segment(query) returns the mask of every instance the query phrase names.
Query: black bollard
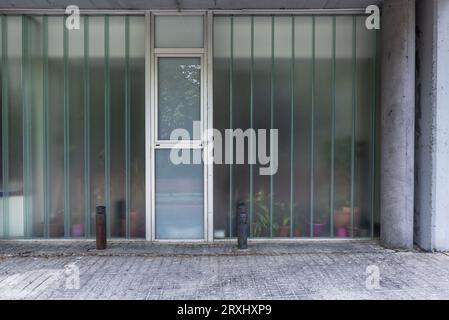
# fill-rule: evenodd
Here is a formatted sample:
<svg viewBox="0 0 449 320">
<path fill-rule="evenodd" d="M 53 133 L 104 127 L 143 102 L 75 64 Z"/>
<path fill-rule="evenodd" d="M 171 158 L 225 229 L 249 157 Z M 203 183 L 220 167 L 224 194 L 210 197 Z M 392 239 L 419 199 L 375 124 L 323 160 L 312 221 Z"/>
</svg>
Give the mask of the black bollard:
<svg viewBox="0 0 449 320">
<path fill-rule="evenodd" d="M 96 249 L 98 250 L 102 250 L 106 249 L 107 244 L 106 235 L 106 207 L 104 206 L 97 206 L 96 209 Z"/>
<path fill-rule="evenodd" d="M 240 201 L 239 203 L 238 201 L 237 212 L 237 220 L 238 226 L 237 224 L 238 245 L 238 249 L 247 249 L 247 244 L 248 228 L 247 226 L 248 222 L 247 215 L 247 208 L 245 204 L 245 203 Z"/>
</svg>

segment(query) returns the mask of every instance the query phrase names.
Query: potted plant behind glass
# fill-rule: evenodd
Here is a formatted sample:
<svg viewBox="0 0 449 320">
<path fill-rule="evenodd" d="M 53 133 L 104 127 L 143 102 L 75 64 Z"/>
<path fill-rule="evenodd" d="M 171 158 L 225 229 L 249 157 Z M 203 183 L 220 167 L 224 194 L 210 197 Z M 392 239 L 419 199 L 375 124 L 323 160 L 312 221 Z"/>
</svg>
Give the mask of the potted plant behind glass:
<svg viewBox="0 0 449 320">
<path fill-rule="evenodd" d="M 274 229 L 275 227 L 275 235 L 281 237 L 288 237 L 299 236 L 299 229 L 293 230 L 291 235 L 291 224 L 292 222 L 290 218 L 291 209 L 295 213 L 296 203 L 291 204 L 290 202 L 278 202 L 274 205 L 276 216 L 281 217 L 279 223 L 275 224 Z M 296 231 L 296 236 L 295 234 Z"/>
<path fill-rule="evenodd" d="M 348 201 L 344 201 L 344 202 L 337 205 L 336 208 L 337 208 L 334 212 L 334 222 L 335 236 L 338 237 L 342 238 L 350 236 L 349 235 L 350 224 L 351 214 L 351 208 Z"/>
<path fill-rule="evenodd" d="M 253 195 L 253 219 L 251 227 L 252 229 L 252 237 L 261 237 L 265 235 L 269 232 L 270 224 L 270 216 L 269 207 L 267 204 L 269 200 L 269 196 L 263 191 L 265 190 L 260 190 Z M 246 201 L 250 206 L 249 199 L 248 198 Z"/>
<path fill-rule="evenodd" d="M 314 214 L 313 227 L 313 236 L 316 237 L 322 236 L 326 229 L 328 222 L 329 217 L 328 213 L 328 209 L 327 211 L 324 209 L 319 207 L 315 210 Z"/>
<path fill-rule="evenodd" d="M 290 218 L 289 216 L 285 216 L 282 220 L 280 224 L 276 224 L 274 228 L 276 232 L 275 233 L 276 236 L 283 237 L 289 237 L 290 235 Z"/>
</svg>

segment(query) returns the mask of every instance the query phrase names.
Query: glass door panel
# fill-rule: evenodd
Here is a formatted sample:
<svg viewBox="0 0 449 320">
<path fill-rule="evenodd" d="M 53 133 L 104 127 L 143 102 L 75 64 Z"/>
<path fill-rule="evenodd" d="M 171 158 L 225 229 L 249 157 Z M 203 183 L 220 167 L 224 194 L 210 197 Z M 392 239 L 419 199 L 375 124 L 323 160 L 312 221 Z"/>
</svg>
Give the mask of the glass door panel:
<svg viewBox="0 0 449 320">
<path fill-rule="evenodd" d="M 201 159 L 201 149 L 190 150 L 184 149 L 156 149 L 155 166 L 155 180 L 156 236 L 157 239 L 203 239 L 204 230 L 203 226 L 204 198 L 203 183 L 204 179 L 203 172 L 203 164 L 174 164 L 170 156 L 172 153 L 176 157 L 181 153 L 187 153 L 190 159 Z"/>
<path fill-rule="evenodd" d="M 201 120 L 201 62 L 200 57 L 158 57 L 158 64 L 158 140 L 170 140 L 170 135 L 174 129 L 185 129 L 189 134 L 191 140 L 199 140 L 199 133 L 193 131 L 193 122 Z"/>
<path fill-rule="evenodd" d="M 202 112 L 202 61 L 201 55 L 162 54 L 156 56 L 156 113 L 155 117 L 156 123 L 154 158 L 154 188 L 155 192 L 154 213 L 154 238 L 158 240 L 200 240 L 205 238 L 204 217 L 205 208 L 204 183 L 205 179 L 204 170 L 204 165 L 202 161 L 203 145 L 201 139 L 200 130 L 193 130 L 197 128 L 201 128 Z M 179 142 L 177 137 L 171 136 L 173 131 L 179 129 L 184 131 L 182 145 L 175 145 Z M 194 126 L 195 120 L 200 125 Z"/>
</svg>

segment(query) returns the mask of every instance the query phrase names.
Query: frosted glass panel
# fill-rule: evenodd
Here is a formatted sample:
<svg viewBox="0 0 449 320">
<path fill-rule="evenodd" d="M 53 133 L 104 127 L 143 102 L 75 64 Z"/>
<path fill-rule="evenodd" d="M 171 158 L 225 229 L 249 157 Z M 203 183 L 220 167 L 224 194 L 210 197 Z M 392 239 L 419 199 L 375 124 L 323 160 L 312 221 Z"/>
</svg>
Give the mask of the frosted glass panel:
<svg viewBox="0 0 449 320">
<path fill-rule="evenodd" d="M 145 237 L 145 231 L 145 107 L 145 60 L 144 37 L 145 25 L 143 16 L 82 16 L 79 30 L 66 31 L 63 16 L 24 16 L 0 16 L 0 71 L 1 87 L 0 138 L 2 146 L 0 154 L 0 238 L 24 237 L 29 238 L 92 238 L 95 234 L 95 205 L 105 205 L 109 207 L 108 217 L 109 233 L 112 237 Z"/>
<path fill-rule="evenodd" d="M 204 234 L 203 229 L 203 211 L 204 207 L 203 178 L 203 164 L 184 164 L 174 165 L 170 159 L 170 152 L 184 152 L 190 155 L 190 159 L 201 159 L 201 150 L 174 149 L 172 150 L 156 150 L 155 178 L 156 196 L 156 239 L 202 239 Z"/>
<path fill-rule="evenodd" d="M 156 16 L 155 21 L 155 47 L 169 47 L 196 48 L 203 47 L 203 16 Z"/>
<path fill-rule="evenodd" d="M 105 147 L 104 138 L 105 124 L 104 117 L 105 93 L 104 95 L 105 81 L 104 72 L 105 66 L 105 61 L 104 57 L 105 53 L 104 38 L 105 36 L 104 17 L 89 17 L 89 50 L 88 54 L 89 70 L 89 104 L 90 108 L 89 117 L 89 156 L 90 184 L 89 184 L 91 199 L 90 197 L 91 235 L 95 236 L 95 207 L 99 205 L 104 205 L 105 183 L 105 179 L 104 175 L 105 171 L 104 165 L 105 161 L 104 153 Z"/>
<path fill-rule="evenodd" d="M 83 128 L 85 114 L 84 113 L 84 71 L 83 67 L 84 61 L 83 57 L 84 51 L 84 35 L 85 31 L 84 18 L 82 16 L 80 30 L 73 30 L 67 33 L 68 39 L 68 58 L 69 110 L 69 135 L 70 191 L 70 237 L 74 238 L 85 237 L 85 224 L 84 219 L 85 215 L 84 198 L 84 170 L 83 165 L 84 155 L 84 126 Z"/>
<path fill-rule="evenodd" d="M 313 203 L 312 236 L 317 237 L 330 237 L 330 219 L 331 215 L 330 211 L 331 173 L 332 109 L 332 60 L 333 26 L 332 17 L 316 17 L 315 62 L 315 82 L 314 115 L 313 119 L 314 123 L 313 175 Z"/>
<path fill-rule="evenodd" d="M 373 184 L 373 167 L 371 166 L 374 149 L 372 135 L 373 129 L 373 114 L 372 110 L 375 99 L 374 84 L 375 74 L 374 76 L 375 68 L 374 61 L 376 34 L 365 28 L 363 17 L 357 17 L 355 22 L 356 34 L 356 81 L 357 85 L 356 87 L 355 123 L 354 152 L 355 159 L 354 170 L 354 187 L 353 232 L 355 237 L 369 237 L 371 225 L 374 229 L 373 212 L 373 199 L 374 193 L 372 192 Z"/>
<path fill-rule="evenodd" d="M 377 228 L 374 224 L 374 157 L 373 136 L 375 132 L 373 113 L 375 109 L 375 48 L 376 32 L 368 31 L 363 25 L 364 17 L 346 16 L 221 16 L 214 19 L 214 127 L 222 131 L 226 128 L 278 129 L 278 170 L 274 176 L 261 176 L 258 172 L 259 166 L 214 164 L 214 238 L 231 237 L 235 236 L 235 208 L 239 200 L 245 201 L 249 211 L 250 237 L 361 237 L 374 236 Z"/>
<path fill-rule="evenodd" d="M 214 128 L 220 130 L 223 137 L 226 128 L 229 128 L 230 118 L 230 99 L 229 90 L 230 86 L 231 38 L 230 17 L 224 17 L 218 16 L 214 18 L 214 35 L 213 39 L 214 43 L 214 66 L 213 70 L 214 90 Z M 214 182 L 219 180 L 219 183 L 214 183 L 214 217 L 213 221 L 214 225 L 214 236 L 217 238 L 229 237 L 231 233 L 230 225 L 231 221 L 229 203 L 229 190 L 230 186 L 229 173 L 229 166 L 225 164 L 214 164 Z"/>
<path fill-rule="evenodd" d="M 22 43 L 16 40 L 15 35 L 22 35 L 22 21 L 21 17 L 7 17 L 8 25 L 7 47 L 6 52 L 8 60 L 7 74 L 9 82 L 8 89 L 8 114 L 9 128 L 8 136 L 9 156 L 8 189 L 9 195 L 8 202 L 9 216 L 7 225 L 9 229 L 9 237 L 20 237 L 24 236 L 25 224 L 23 206 L 24 201 L 23 178 L 23 128 L 22 124 L 23 110 L 22 106 L 23 102 L 22 95 L 23 86 L 22 81 Z"/>
<path fill-rule="evenodd" d="M 351 188 L 351 147 L 353 94 L 353 59 L 352 55 L 353 47 L 353 17 L 338 17 L 336 20 L 336 36 L 339 41 L 336 41 L 335 90 L 335 107 L 338 111 L 335 116 L 335 137 L 334 143 L 335 147 L 334 166 L 335 175 L 334 176 L 335 189 L 334 200 L 334 234 L 340 238 L 350 236 Z"/>
<path fill-rule="evenodd" d="M 199 139 L 199 132 L 193 136 L 193 121 L 200 121 L 200 80 L 201 82 L 200 58 L 159 58 L 158 65 L 158 137 L 162 140 L 169 140 L 171 133 L 174 129 L 182 128 L 187 130 L 194 139 Z"/>
<path fill-rule="evenodd" d="M 271 121 L 270 117 L 271 101 L 271 58 L 272 50 L 271 36 L 272 17 L 258 16 L 254 18 L 254 47 L 253 51 L 254 55 L 253 68 L 253 83 L 254 87 L 253 92 L 253 128 L 258 130 L 261 129 L 270 129 Z M 262 166 L 259 164 L 253 166 L 253 195 L 251 234 L 252 237 L 266 237 L 270 236 L 271 228 L 265 221 L 269 221 L 269 213 L 266 209 L 270 207 L 270 177 L 259 175 L 258 172 Z"/>
<path fill-rule="evenodd" d="M 64 116 L 64 79 L 63 42 L 63 17 L 48 17 L 48 120 L 48 131 L 49 135 L 48 140 L 49 160 L 49 188 L 50 192 L 49 197 L 49 209 L 50 237 L 55 238 L 59 238 L 64 236 L 64 138 L 64 124 L 63 120 Z"/>
<path fill-rule="evenodd" d="M 233 76 L 231 88 L 233 93 L 231 101 L 230 110 L 232 117 L 228 127 L 234 129 L 239 128 L 245 131 L 250 126 L 250 104 L 251 95 L 250 88 L 251 74 L 250 70 L 251 62 L 251 27 L 251 18 L 246 16 L 234 17 L 233 50 Z M 231 236 L 236 236 L 236 204 L 239 200 L 248 201 L 250 194 L 250 186 L 248 177 L 250 173 L 248 165 L 237 165 L 232 168 L 230 174 L 231 188 L 235 191 L 231 195 L 230 217 L 231 227 Z M 245 154 L 245 159 L 247 159 L 247 154 Z"/>
<path fill-rule="evenodd" d="M 145 38 L 145 30 L 144 17 L 137 16 L 135 17 L 130 17 L 130 59 L 129 63 L 130 73 L 130 123 L 132 124 L 130 130 L 130 183 L 130 237 L 136 237 L 145 238 L 145 139 L 145 67 L 145 52 L 144 41 L 140 40 Z"/>
<path fill-rule="evenodd" d="M 292 106 L 291 93 L 293 64 L 292 57 L 292 17 L 275 17 L 274 22 L 274 52 L 273 81 L 273 117 L 272 121 L 274 129 L 278 129 L 279 138 L 278 143 L 278 171 L 272 178 L 272 187 L 271 191 L 272 207 L 272 224 L 270 232 L 273 237 L 289 237 L 291 232 L 290 228 L 291 214 L 290 188 L 292 171 L 291 168 L 291 154 L 292 126 L 291 122 L 292 112 L 291 113 Z"/>
</svg>

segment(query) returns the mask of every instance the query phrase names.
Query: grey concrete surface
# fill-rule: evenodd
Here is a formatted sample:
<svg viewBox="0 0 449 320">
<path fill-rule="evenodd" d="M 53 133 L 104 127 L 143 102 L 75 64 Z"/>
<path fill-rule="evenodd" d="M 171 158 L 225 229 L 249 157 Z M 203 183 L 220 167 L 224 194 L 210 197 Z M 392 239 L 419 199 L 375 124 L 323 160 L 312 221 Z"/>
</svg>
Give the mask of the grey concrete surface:
<svg viewBox="0 0 449 320">
<path fill-rule="evenodd" d="M 120 1 L 110 0 L 60 0 L 56 1 L 40 0 L 0 0 L 0 8 L 8 8 L 12 9 L 21 8 L 32 8 L 57 9 L 64 8 L 69 5 L 77 5 L 81 8 L 90 9 L 175 9 L 179 8 L 186 9 L 264 9 L 274 8 L 281 9 L 287 8 L 302 9 L 331 9 L 354 8 L 365 8 L 369 5 L 381 3 L 381 0 L 124 0 Z"/>
<path fill-rule="evenodd" d="M 416 251 L 397 251 L 386 249 L 371 241 L 305 241 L 285 243 L 251 243 L 247 251 L 238 251 L 233 243 L 197 244 L 156 244 L 143 241 L 112 241 L 106 251 L 96 252 L 93 241 L 0 241 L 0 299 L 449 299 L 449 255 L 442 253 L 431 253 Z M 373 280 L 378 268 L 379 286 Z"/>
<path fill-rule="evenodd" d="M 417 60 L 416 107 L 415 178 L 415 241 L 418 245 L 427 250 L 449 250 L 449 198 L 446 193 L 449 187 L 449 74 L 446 70 L 449 63 L 449 0 L 418 0 L 417 5 Z"/>
<path fill-rule="evenodd" d="M 381 240 L 384 245 L 393 248 L 403 248 L 408 249 L 413 246 L 414 189 L 414 156 L 415 114 L 415 0 L 387 0 L 384 1 L 382 21 L 381 93 L 380 191 Z"/>
</svg>

